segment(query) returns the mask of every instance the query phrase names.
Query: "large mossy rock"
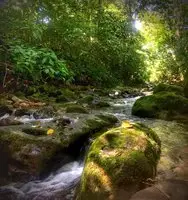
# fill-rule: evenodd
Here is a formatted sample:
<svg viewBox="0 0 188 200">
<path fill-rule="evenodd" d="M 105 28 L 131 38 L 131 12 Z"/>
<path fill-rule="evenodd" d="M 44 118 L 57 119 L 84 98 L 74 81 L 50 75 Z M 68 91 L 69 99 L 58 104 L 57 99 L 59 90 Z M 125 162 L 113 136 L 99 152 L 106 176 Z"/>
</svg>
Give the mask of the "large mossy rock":
<svg viewBox="0 0 188 200">
<path fill-rule="evenodd" d="M 148 178 L 151 178 L 155 176 L 156 166 L 160 156 L 160 141 L 157 135 L 150 129 L 140 124 L 131 124 L 125 121 L 120 127 L 112 129 L 106 132 L 100 136 L 94 141 L 89 150 L 85 163 L 85 165 L 77 195 L 77 200 L 86 200 L 88 199 L 93 200 L 95 199 L 100 200 L 109 199 L 113 200 L 117 199 L 118 192 L 121 188 L 125 190 L 132 185 L 138 185 Z"/>
<path fill-rule="evenodd" d="M 172 92 L 178 95 L 182 95 L 184 94 L 183 89 L 183 87 L 176 85 L 172 85 L 160 83 L 161 84 L 159 84 L 155 87 L 153 93 L 154 91 L 154 95 L 155 93 L 164 92 Z"/>
<path fill-rule="evenodd" d="M 5 177 L 3 178 L 10 178 L 14 181 L 22 181 L 30 179 L 33 177 L 37 177 L 44 169 L 47 165 L 48 161 L 50 161 L 55 154 L 62 148 L 61 140 L 56 137 L 55 139 L 51 136 L 35 137 L 36 136 L 26 134 L 20 131 L 15 131 L 7 129 L 6 131 L 1 129 L 0 132 L 0 149 L 2 149 L 1 156 L 1 167 L 3 168 Z"/>
<path fill-rule="evenodd" d="M 180 115 L 184 115 L 188 114 L 188 99 L 180 95 L 176 95 L 175 93 L 171 92 L 161 92 L 148 96 L 142 97 L 135 102 L 132 109 L 132 114 L 141 117 L 157 118 L 164 119 L 173 119 L 174 116 Z"/>
</svg>

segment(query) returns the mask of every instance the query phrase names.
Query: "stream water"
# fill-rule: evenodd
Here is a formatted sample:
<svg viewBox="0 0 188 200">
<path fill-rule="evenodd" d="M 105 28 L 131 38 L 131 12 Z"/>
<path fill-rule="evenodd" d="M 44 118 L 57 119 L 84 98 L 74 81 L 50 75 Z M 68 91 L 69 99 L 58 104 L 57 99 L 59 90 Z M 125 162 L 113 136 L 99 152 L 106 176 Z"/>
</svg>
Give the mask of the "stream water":
<svg viewBox="0 0 188 200">
<path fill-rule="evenodd" d="M 162 143 L 162 152 L 160 161 L 158 166 L 158 170 L 157 179 L 161 180 L 171 178 L 185 178 L 185 172 L 180 170 L 181 173 L 176 170 L 182 162 L 188 162 L 183 160 L 180 154 L 181 150 L 188 145 L 188 135 L 186 127 L 176 122 L 172 121 L 157 120 L 151 119 L 142 119 L 131 115 L 131 110 L 134 103 L 139 97 L 134 98 L 116 99 L 110 101 L 111 107 L 100 111 L 113 114 L 118 117 L 120 121 L 124 120 L 137 121 L 141 122 L 145 124 L 155 130 L 161 139 Z M 34 181 L 29 182 L 25 184 L 21 183 L 13 183 L 9 185 L 0 188 L 0 200 L 12 199 L 17 200 L 60 200 L 73 200 L 74 191 L 75 187 L 79 181 L 83 168 L 83 162 L 74 160 L 69 163 L 65 165 L 59 167 L 59 169 L 51 173 L 45 178 L 40 180 Z M 28 119 L 23 119 L 20 120 L 27 121 L 32 121 L 32 118 Z M 47 122 L 51 120 L 53 119 L 46 119 Z"/>
</svg>

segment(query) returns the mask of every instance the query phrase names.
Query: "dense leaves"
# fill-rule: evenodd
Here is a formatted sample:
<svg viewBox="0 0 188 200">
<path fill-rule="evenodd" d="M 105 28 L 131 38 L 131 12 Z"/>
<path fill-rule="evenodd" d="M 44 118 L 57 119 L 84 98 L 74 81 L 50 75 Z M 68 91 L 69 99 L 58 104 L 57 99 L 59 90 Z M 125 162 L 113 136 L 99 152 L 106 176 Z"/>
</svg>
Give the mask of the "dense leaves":
<svg viewBox="0 0 188 200">
<path fill-rule="evenodd" d="M 27 79 L 31 80 L 36 83 L 38 81 L 46 81 L 50 79 L 54 79 L 54 78 L 62 80 L 67 80 L 71 78 L 70 73 L 67 68 L 65 62 L 59 60 L 54 52 L 44 48 L 38 49 L 33 47 L 27 47 L 23 45 L 13 45 L 10 50 L 11 52 L 11 57 L 14 64 L 13 72 L 18 76 Z"/>
<path fill-rule="evenodd" d="M 18 77 L 24 76 L 34 82 L 41 81 L 49 81 L 56 78 L 64 82 L 68 80 L 78 84 L 86 84 L 110 86 L 123 83 L 125 84 L 143 82 L 147 80 L 152 81 L 157 81 L 164 80 L 169 82 L 182 80 L 182 77 L 186 74 L 187 50 L 187 35 L 184 30 L 184 26 L 185 20 L 180 20 L 186 18 L 186 5 L 170 0 L 163 2 L 157 0 L 155 1 L 136 0 L 132 1 L 126 0 L 110 1 L 102 0 L 96 1 L 58 0 L 50 1 L 46 0 L 36 1 L 21 0 L 17 1 L 13 0 L 8 0 L 0 5 L 0 36 L 2 41 L 6 44 L 12 44 L 9 51 L 11 55 L 7 56 L 1 56 L 1 61 L 6 62 L 12 62 L 13 70 Z M 142 25 L 142 29 L 138 31 L 134 27 L 134 22 L 139 19 Z"/>
</svg>

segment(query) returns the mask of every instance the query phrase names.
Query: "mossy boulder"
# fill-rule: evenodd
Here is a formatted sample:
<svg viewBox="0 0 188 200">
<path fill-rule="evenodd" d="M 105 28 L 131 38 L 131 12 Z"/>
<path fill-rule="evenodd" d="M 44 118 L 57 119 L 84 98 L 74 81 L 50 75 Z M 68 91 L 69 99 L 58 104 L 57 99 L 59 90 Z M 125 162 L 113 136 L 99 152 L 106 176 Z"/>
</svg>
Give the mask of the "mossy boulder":
<svg viewBox="0 0 188 200">
<path fill-rule="evenodd" d="M 63 96 L 71 101 L 72 100 L 74 100 L 78 98 L 78 94 L 77 96 L 74 91 L 73 91 L 68 88 L 63 88 L 60 90 Z"/>
<path fill-rule="evenodd" d="M 92 106 L 96 107 L 97 108 L 110 107 L 110 104 L 109 103 L 105 101 L 99 100 L 100 101 L 93 102 Z"/>
<path fill-rule="evenodd" d="M 78 100 L 79 103 L 86 104 L 92 104 L 92 103 L 94 99 L 95 98 L 91 95 L 86 95 L 88 96 L 85 96 Z"/>
<path fill-rule="evenodd" d="M 157 135 L 150 129 L 140 124 L 131 124 L 128 122 L 124 122 L 120 127 L 111 129 L 100 136 L 94 141 L 89 150 L 85 163 L 85 165 L 77 195 L 77 200 L 98 199 L 98 200 L 109 199 L 116 199 L 117 191 L 121 188 L 125 190 L 132 185 L 139 185 L 144 181 L 149 178 L 154 178 L 156 171 L 156 166 L 160 156 L 160 141 Z"/>
<path fill-rule="evenodd" d="M 8 129 L 4 130 L 0 129 L 0 149 L 4 148 L 4 156 L 1 157 L 1 165 L 7 173 L 7 177 L 4 178 L 9 178 L 14 181 L 26 181 L 30 179 L 35 178 L 40 175 L 41 172 L 46 168 L 48 163 L 52 158 L 62 147 L 60 138 L 51 136 L 42 136 L 34 137 L 36 136 L 26 134 L 18 130 L 14 131 L 12 128 Z"/>
<path fill-rule="evenodd" d="M 61 95 L 56 98 L 56 103 L 64 103 L 69 101 L 70 100 L 63 95 Z"/>
<path fill-rule="evenodd" d="M 161 84 L 158 84 L 155 88 L 154 86 L 154 90 L 153 93 L 156 94 L 154 93 L 165 92 L 172 92 L 178 95 L 183 95 L 184 91 L 183 93 L 183 87 L 176 85 L 172 85 L 160 83 Z"/>
<path fill-rule="evenodd" d="M 132 109 L 132 114 L 141 117 L 157 118 L 164 119 L 172 119 L 177 115 L 187 115 L 188 113 L 188 99 L 180 95 L 176 95 L 175 93 L 171 92 L 161 92 L 148 96 L 142 97 L 135 102 Z"/>
<path fill-rule="evenodd" d="M 87 109 L 80 105 L 74 104 L 70 105 L 68 105 L 65 110 L 67 114 L 68 113 L 83 113 L 88 114 L 89 113 Z"/>
</svg>

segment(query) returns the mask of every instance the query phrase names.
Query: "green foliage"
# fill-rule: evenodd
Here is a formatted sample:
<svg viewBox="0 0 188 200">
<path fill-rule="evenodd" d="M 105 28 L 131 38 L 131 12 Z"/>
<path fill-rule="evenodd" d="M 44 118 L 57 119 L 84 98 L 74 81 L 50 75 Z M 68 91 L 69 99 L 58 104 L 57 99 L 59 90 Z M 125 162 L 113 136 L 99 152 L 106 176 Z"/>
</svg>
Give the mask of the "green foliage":
<svg viewBox="0 0 188 200">
<path fill-rule="evenodd" d="M 64 61 L 59 60 L 56 55 L 52 50 L 50 50 L 43 48 L 38 49 L 40 48 L 31 47 L 23 45 L 12 45 L 10 50 L 11 54 L 11 57 L 14 64 L 14 66 L 13 70 L 17 77 L 23 77 L 26 79 L 31 80 L 36 83 L 37 82 L 42 80 L 43 81 L 47 81 L 54 78 L 65 81 L 71 78 L 71 74 L 68 70 Z"/>
<path fill-rule="evenodd" d="M 176 32 L 180 30 L 178 16 L 173 20 L 169 18 L 173 12 L 174 5 L 172 0 L 164 1 L 166 2 L 146 0 L 120 1 L 122 0 L 112 1 L 101 0 L 99 1 L 55 0 L 52 2 L 46 0 L 36 1 L 21 1 L 9 0 L 0 7 L 0 35 L 3 40 L 11 42 L 22 40 L 22 45 L 18 51 L 23 50 L 27 56 L 26 60 L 20 58 L 23 53 L 17 53 L 18 58 L 14 57 L 14 61 L 19 72 L 19 74 L 23 72 L 31 79 L 41 79 L 56 78 L 56 73 L 65 80 L 69 79 L 70 74 L 67 74 L 65 63 L 57 64 L 52 64 L 55 59 L 51 52 L 55 52 L 58 57 L 64 59 L 73 72 L 74 83 L 79 84 L 104 85 L 108 87 L 119 84 L 125 84 L 142 82 L 148 80 L 156 82 L 162 80 L 169 82 L 173 82 L 181 80 L 186 71 L 187 55 L 187 35 L 181 33 L 181 37 L 176 37 Z M 37 55 L 41 56 L 44 63 L 37 61 L 38 69 L 28 62 L 30 54 L 34 63 L 35 61 L 32 51 L 37 51 Z M 133 15 L 139 18 L 143 25 L 143 29 L 138 32 L 133 28 Z M 183 17 L 187 11 L 180 12 L 177 8 L 178 15 Z M 39 70 L 36 77 L 34 68 Z M 25 44 L 31 45 L 30 51 Z M 50 59 L 44 59 L 44 57 L 50 57 Z M 51 54 L 45 56 L 43 54 Z"/>
<path fill-rule="evenodd" d="M 111 2 L 103 1 L 99 2 L 91 1 L 92 2 L 80 1 L 79 4 L 76 0 L 68 1 L 62 1 L 56 0 L 53 2 L 43 0 L 39 2 L 37 1 L 16 4 L 16 9 L 13 2 L 4 6 L 0 15 L 1 20 L 0 25 L 7 27 L 1 32 L 6 34 L 6 39 L 12 41 L 12 37 L 16 41 L 21 39 L 25 43 L 31 46 L 36 47 L 34 51 L 40 47 L 54 50 L 58 56 L 64 59 L 74 73 L 74 82 L 78 84 L 87 84 L 111 86 L 116 85 L 122 82 L 127 83 L 140 80 L 145 77 L 145 73 L 144 64 L 142 59 L 143 57 L 139 52 L 141 45 L 139 37 L 131 28 L 132 25 L 125 13 L 124 6 L 121 1 L 115 2 Z M 27 74 L 35 73 L 31 66 L 23 58 L 21 66 L 25 62 L 27 67 L 17 67 L 22 70 L 27 68 Z M 50 71 L 53 67 L 45 69 L 44 73 L 46 73 L 51 77 L 54 73 Z M 5 14 L 7 19 L 3 19 Z M 38 76 L 41 76 L 39 71 Z M 32 54 L 31 50 L 28 51 Z M 33 75 L 33 78 L 37 76 Z M 25 52 L 25 47 L 23 47 Z M 18 56 L 22 54 L 21 52 Z"/>
</svg>

